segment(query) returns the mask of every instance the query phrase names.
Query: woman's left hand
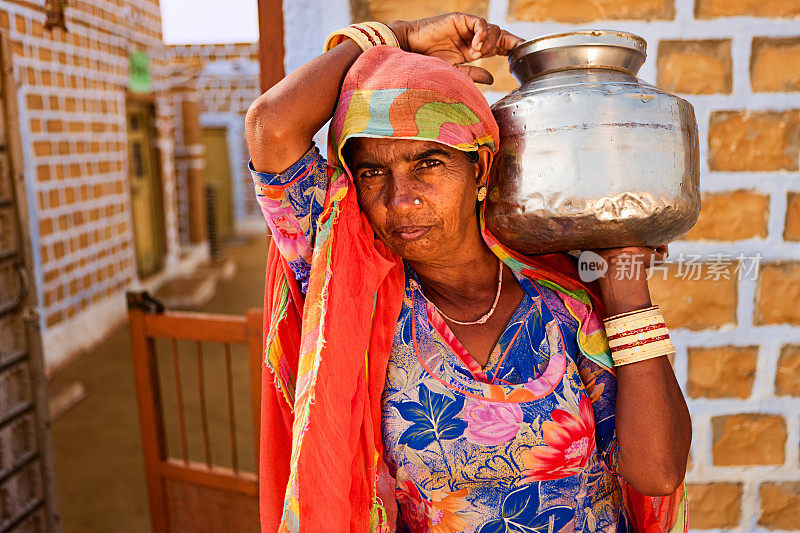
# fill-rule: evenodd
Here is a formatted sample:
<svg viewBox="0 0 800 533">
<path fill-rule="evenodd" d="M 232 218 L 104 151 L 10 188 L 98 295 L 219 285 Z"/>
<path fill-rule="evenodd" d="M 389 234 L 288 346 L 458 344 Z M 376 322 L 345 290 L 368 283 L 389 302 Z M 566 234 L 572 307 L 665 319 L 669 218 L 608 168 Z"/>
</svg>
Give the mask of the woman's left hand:
<svg viewBox="0 0 800 533">
<path fill-rule="evenodd" d="M 629 247 L 598 249 L 592 250 L 595 253 L 601 256 L 609 264 L 609 269 L 604 276 L 608 278 L 611 273 L 615 278 L 620 276 L 624 279 L 631 279 L 631 273 L 639 273 L 637 269 L 641 267 L 647 269 L 657 263 L 665 261 L 668 256 L 668 245 L 663 245 L 656 248 L 642 247 Z M 625 270 L 632 270 L 630 273 Z"/>
<path fill-rule="evenodd" d="M 493 77 L 488 71 L 478 66 L 465 64 L 476 60 L 497 55 L 508 55 L 513 48 L 524 40 L 477 16 L 458 12 L 412 21 L 395 21 L 388 24 L 397 37 L 401 47 L 407 51 L 436 57 L 449 63 L 468 75 L 477 83 L 493 84 Z"/>
<path fill-rule="evenodd" d="M 628 247 L 599 249 L 591 250 L 602 257 L 608 264 L 608 268 L 604 275 L 598 279 L 602 292 L 607 315 L 609 316 L 651 306 L 651 302 L 647 280 L 647 269 L 660 262 L 664 261 L 668 255 L 668 244 L 656 248 L 642 247 Z"/>
</svg>

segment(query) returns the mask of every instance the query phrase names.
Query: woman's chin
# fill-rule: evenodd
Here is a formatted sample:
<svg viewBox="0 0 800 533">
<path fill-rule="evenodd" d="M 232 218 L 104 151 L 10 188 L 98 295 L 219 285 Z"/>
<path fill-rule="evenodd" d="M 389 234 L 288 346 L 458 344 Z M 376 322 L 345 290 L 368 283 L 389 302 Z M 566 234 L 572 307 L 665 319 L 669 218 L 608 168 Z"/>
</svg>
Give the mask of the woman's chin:
<svg viewBox="0 0 800 533">
<path fill-rule="evenodd" d="M 438 251 L 440 247 L 436 245 L 426 238 L 409 239 L 403 238 L 393 238 L 391 241 L 386 243 L 392 251 L 406 261 L 417 262 L 422 262 L 439 257 Z"/>
</svg>

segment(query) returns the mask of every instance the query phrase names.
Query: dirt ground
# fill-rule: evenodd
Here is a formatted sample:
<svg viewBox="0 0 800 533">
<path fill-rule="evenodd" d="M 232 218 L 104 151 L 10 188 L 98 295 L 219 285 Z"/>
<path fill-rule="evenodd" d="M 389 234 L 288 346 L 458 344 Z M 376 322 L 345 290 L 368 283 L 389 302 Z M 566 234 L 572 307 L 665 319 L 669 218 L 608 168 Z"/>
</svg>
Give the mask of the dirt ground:
<svg viewBox="0 0 800 533">
<path fill-rule="evenodd" d="M 64 533 L 118 532 L 150 532 L 150 527 L 134 385 L 133 369 L 128 328 L 124 327 L 109 338 L 97 349 L 82 356 L 52 380 L 50 390 L 58 390 L 77 382 L 82 383 L 89 395 L 53 423 L 53 433 L 60 508 Z M 201 311 L 219 313 L 244 314 L 247 309 L 263 305 L 267 241 L 266 236 L 253 236 L 248 243 L 227 244 L 223 248 L 223 254 L 238 261 L 238 274 L 229 282 L 221 282 L 216 295 Z M 213 449 L 224 450 L 216 453 L 215 463 L 229 463 L 231 456 L 224 383 L 220 380 L 219 385 L 208 383 L 209 423 L 217 428 L 211 435 Z M 235 389 L 237 427 L 245 425 L 250 414 L 246 399 L 248 392 L 245 376 L 246 368 L 240 355 L 235 353 L 234 377 Z M 202 460 L 202 443 L 197 437 L 199 430 L 193 415 L 197 403 L 191 396 L 185 399 L 190 459 Z M 240 466 L 251 470 L 253 463 L 252 439 L 248 437 L 249 429 L 239 429 Z M 179 455 L 177 433 L 168 432 L 170 455 Z M 191 361 L 186 361 L 180 366 L 187 369 L 182 378 L 184 383 L 192 382 Z M 219 358 L 208 367 L 205 376 L 218 377 Z M 165 411 L 172 404 L 170 392 L 165 392 Z M 174 373 L 161 377 L 163 382 L 174 378 Z M 180 347 L 181 357 L 190 357 Z"/>
</svg>

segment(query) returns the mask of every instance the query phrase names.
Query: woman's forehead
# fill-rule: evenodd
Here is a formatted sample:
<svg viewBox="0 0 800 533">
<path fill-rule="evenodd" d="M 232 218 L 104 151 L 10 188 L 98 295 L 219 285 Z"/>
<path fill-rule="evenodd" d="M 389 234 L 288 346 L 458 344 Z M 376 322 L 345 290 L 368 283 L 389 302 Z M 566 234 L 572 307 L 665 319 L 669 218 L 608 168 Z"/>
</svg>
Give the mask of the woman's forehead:
<svg viewBox="0 0 800 533">
<path fill-rule="evenodd" d="M 355 162 L 364 159 L 368 159 L 383 162 L 401 160 L 417 160 L 434 155 L 447 156 L 456 156 L 459 150 L 450 146 L 438 142 L 426 140 L 382 138 L 357 137 L 348 140 L 346 146 L 351 159 Z"/>
</svg>

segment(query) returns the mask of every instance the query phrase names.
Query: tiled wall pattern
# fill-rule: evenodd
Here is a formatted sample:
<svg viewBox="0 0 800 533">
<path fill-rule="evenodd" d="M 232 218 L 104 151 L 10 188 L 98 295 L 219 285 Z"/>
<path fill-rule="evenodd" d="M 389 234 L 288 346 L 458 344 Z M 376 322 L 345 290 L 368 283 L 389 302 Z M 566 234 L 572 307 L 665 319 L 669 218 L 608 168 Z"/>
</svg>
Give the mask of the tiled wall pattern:
<svg viewBox="0 0 800 533">
<path fill-rule="evenodd" d="M 244 136 L 244 116 L 249 105 L 260 95 L 258 73 L 258 43 L 232 43 L 228 44 L 201 44 L 168 46 L 168 51 L 172 64 L 198 69 L 197 85 L 202 125 L 227 128 L 233 177 L 235 181 L 234 202 L 234 211 L 238 220 L 250 218 L 262 224 L 262 217 L 257 202 L 252 201 L 252 180 L 246 167 L 249 156 Z"/>
<path fill-rule="evenodd" d="M 670 265 L 651 279 L 652 299 L 662 307 L 678 351 L 675 363 L 676 373 L 687 396 L 693 419 L 693 443 L 688 476 L 691 530 L 745 531 L 800 530 L 800 267 L 800 8 L 800 0 L 443 0 L 437 3 L 393 0 L 351 0 L 355 19 L 414 19 L 455 10 L 477 13 L 525 38 L 580 28 L 610 28 L 634 32 L 648 40 L 649 57 L 639 76 L 687 99 L 695 106 L 700 135 L 703 206 L 699 222 L 690 233 L 670 247 Z M 516 86 L 502 58 L 485 61 L 497 79 L 485 94 L 492 101 Z"/>
<path fill-rule="evenodd" d="M 165 207 L 168 253 L 177 254 L 177 235 L 170 135 L 173 121 L 165 87 L 165 51 L 162 39 L 158 0 L 95 0 L 70 2 L 67 12 L 68 32 L 44 30 L 44 0 L 20 1 L 0 1 L 0 29 L 9 33 L 13 45 L 29 206 L 36 267 L 35 273 L 42 329 L 60 325 L 99 301 L 121 294 L 136 277 L 128 182 L 125 106 L 130 52 L 141 49 L 150 55 L 152 76 L 156 93 L 157 124 L 165 190 Z"/>
</svg>

